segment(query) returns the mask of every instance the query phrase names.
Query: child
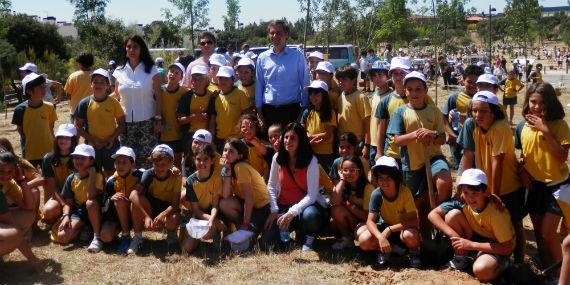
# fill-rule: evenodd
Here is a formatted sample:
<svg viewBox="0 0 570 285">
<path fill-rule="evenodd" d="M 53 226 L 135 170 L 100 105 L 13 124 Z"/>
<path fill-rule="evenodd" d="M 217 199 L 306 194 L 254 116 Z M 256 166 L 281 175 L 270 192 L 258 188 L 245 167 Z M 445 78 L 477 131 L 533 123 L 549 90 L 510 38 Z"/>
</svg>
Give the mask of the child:
<svg viewBox="0 0 570 285">
<path fill-rule="evenodd" d="M 177 241 L 176 229 L 178 228 L 180 219 L 179 207 L 180 193 L 182 186 L 181 176 L 173 171 L 173 164 L 174 154 L 172 149 L 168 145 L 160 144 L 154 148 L 149 159 L 152 161 L 153 167 L 144 172 L 139 183 L 130 194 L 129 198 L 132 204 L 132 218 L 134 234 L 126 254 L 136 254 L 142 245 L 142 233 L 143 229 L 150 230 L 160 229 L 165 226 L 167 233 L 167 244 L 169 248 L 175 245 Z"/>
<path fill-rule="evenodd" d="M 360 55 L 359 64 L 361 79 L 363 80 L 364 84 L 363 92 L 370 92 L 370 86 L 368 77 L 369 63 L 366 50 L 363 50 Z M 340 84 L 340 79 L 339 82 Z"/>
<path fill-rule="evenodd" d="M 193 139 L 193 136 L 196 131 L 200 129 L 207 129 L 208 127 L 209 117 L 207 113 L 208 105 L 211 98 L 214 97 L 212 93 L 207 90 L 208 82 L 208 68 L 202 65 L 197 65 L 192 68 L 191 73 L 191 84 L 192 88 L 190 92 L 185 93 L 180 99 L 177 108 L 178 123 L 179 123 L 183 136 L 183 143 L 186 147 L 184 150 L 184 155 L 186 162 L 192 163 L 192 150 L 188 147 Z"/>
<path fill-rule="evenodd" d="M 119 149 L 120 145 L 118 138 L 125 128 L 125 113 L 119 102 L 114 97 L 109 97 L 107 93 L 109 86 L 109 75 L 107 71 L 101 68 L 94 71 L 91 76 L 91 84 L 93 95 L 85 98 L 80 101 L 74 115 L 78 135 L 84 137 L 86 141 L 89 145 L 93 146 L 96 151 L 96 166 L 104 170 L 105 177 L 111 176 L 114 171 L 114 165 L 111 156 Z"/>
<path fill-rule="evenodd" d="M 339 142 L 338 151 L 340 157 L 336 158 L 333 162 L 328 173 L 334 184 L 338 183 L 340 179 L 339 172 L 340 168 L 340 164 L 344 158 L 351 156 L 356 155 L 357 148 L 358 142 L 356 136 L 352 133 L 342 133 L 339 137 Z M 367 178 L 369 171 L 369 166 L 367 160 L 363 156 L 361 159 Z"/>
<path fill-rule="evenodd" d="M 443 111 L 444 120 L 453 165 L 455 169 L 459 169 L 461 161 L 462 153 L 463 148 L 457 143 L 457 139 L 464 121 L 467 119 L 467 110 L 473 96 L 477 91 L 477 86 L 476 84 L 477 80 L 483 71 L 478 65 L 468 65 L 465 69 L 462 83 L 464 87 L 463 91 L 453 93 L 448 97 L 447 102 L 444 106 Z M 457 129 L 452 129 L 454 118 L 458 112 L 459 120 Z"/>
<path fill-rule="evenodd" d="M 159 143 L 168 145 L 174 150 L 174 165 L 180 169 L 181 165 L 183 146 L 182 135 L 177 112 L 176 113 L 177 107 L 182 96 L 188 92 L 188 90 L 179 84 L 184 76 L 184 66 L 179 63 L 173 63 L 168 68 L 167 79 L 167 83 L 162 92 L 162 114 L 163 124 L 161 130 Z"/>
<path fill-rule="evenodd" d="M 372 66 L 369 72 L 370 78 L 375 88 L 371 101 L 371 112 L 370 131 L 371 143 L 369 160 L 369 164 L 373 164 L 378 152 L 378 146 L 381 145 L 380 141 L 385 139 L 385 135 L 381 138 L 379 134 L 380 128 L 380 118 L 378 112 L 379 104 L 381 100 L 393 91 L 388 84 L 389 76 L 388 78 L 389 67 L 384 65 L 381 61 L 376 61 Z"/>
<path fill-rule="evenodd" d="M 226 229 L 225 226 L 218 217 L 219 211 L 219 202 L 221 198 L 222 179 L 216 169 L 215 165 L 219 165 L 216 155 L 215 147 L 211 144 L 207 143 L 199 146 L 195 152 L 194 159 L 196 165 L 197 171 L 186 179 L 186 200 L 191 206 L 192 216 L 197 219 L 208 221 L 209 231 L 201 238 L 205 240 L 211 239 L 215 235 Z M 183 253 L 188 254 L 192 253 L 198 246 L 200 241 L 185 234 L 181 247 Z"/>
<path fill-rule="evenodd" d="M 72 174 L 74 169 L 73 162 L 70 155 L 74 150 L 77 144 L 76 127 L 72 124 L 60 124 L 55 135 L 54 150 L 44 156 L 42 167 L 42 175 L 44 178 L 44 183 L 43 187 L 44 191 L 45 203 L 43 207 L 42 219 L 45 223 L 52 224 L 56 222 L 61 216 L 62 212 L 63 200 L 60 195 L 62 189 L 67 178 Z"/>
<path fill-rule="evenodd" d="M 451 175 L 447 161 L 441 152 L 441 145 L 445 143 L 445 127 L 440 110 L 432 104 L 428 104 L 425 99 L 428 90 L 425 76 L 417 71 L 413 71 L 405 76 L 404 81 L 408 103 L 399 107 L 393 113 L 386 133 L 393 137 L 394 144 L 400 147 L 401 160 L 404 173 L 404 183 L 413 192 L 420 218 L 422 234 L 427 237 L 429 233 L 429 226 L 426 218 L 429 211 L 426 177 L 425 165 L 426 157 L 430 162 L 433 184 L 437 190 L 436 203 L 441 203 L 451 197 Z"/>
<path fill-rule="evenodd" d="M 525 238 L 522 223 L 522 218 L 526 215 L 524 207 L 525 202 L 525 191 L 521 184 L 517 170 L 518 166 L 515 154 L 514 141 L 511 129 L 504 119 L 505 115 L 500 109 L 497 96 L 489 91 L 480 91 L 475 94 L 472 104 L 472 111 L 473 117 L 476 123 L 476 127 L 473 133 L 475 163 L 479 169 L 485 172 L 486 176 L 491 178 L 488 185 L 490 195 L 498 196 L 504 203 L 509 211 L 516 235 L 517 246 L 514 253 L 515 262 L 519 263 L 524 260 Z"/>
<path fill-rule="evenodd" d="M 0 153 L 0 238 L 0 258 L 8 254 L 18 248 L 23 255 L 34 268 L 39 271 L 43 270 L 43 264 L 32 252 L 28 243 L 24 237 L 24 232 L 28 231 L 32 224 L 35 216 L 32 211 L 23 212 L 10 210 L 8 201 L 7 201 L 5 191 L 8 185 L 18 190 L 19 186 L 13 179 L 16 175 L 17 157 L 9 152 Z M 23 195 L 27 196 L 27 200 L 33 199 L 30 189 L 25 186 L 23 182 L 22 177 L 18 177 L 22 190 L 19 195 Z"/>
<path fill-rule="evenodd" d="M 540 62 L 538 65 L 537 63 L 535 70 L 529 73 L 528 77 L 528 81 L 532 81 L 532 83 L 542 82 L 542 75 L 541 71 L 543 66 L 542 65 Z M 530 66 L 529 69 L 532 69 L 532 66 Z"/>
<path fill-rule="evenodd" d="M 374 188 L 369 182 L 364 171 L 362 160 L 356 156 L 350 156 L 342 159 L 338 173 L 341 178 L 334 188 L 334 191 L 330 199 L 332 207 L 331 212 L 332 221 L 340 231 L 343 236 L 332 245 L 333 250 L 340 250 L 354 246 L 354 241 L 353 234 L 358 224 L 365 223 L 370 200 L 370 196 Z"/>
<path fill-rule="evenodd" d="M 487 178 L 484 172 L 478 169 L 466 169 L 463 173 L 458 184 L 458 191 L 462 192 L 464 204 L 457 200 L 451 200 L 442 204 L 430 212 L 429 219 L 433 225 L 451 239 L 455 254 L 454 258 L 450 263 L 450 267 L 461 270 L 468 266 L 465 254 L 474 254 L 473 273 L 480 282 L 488 282 L 496 279 L 503 270 L 510 265 L 510 256 L 515 246 L 515 235 L 508 211 L 499 210 L 498 206 L 491 201 Z"/>
<path fill-rule="evenodd" d="M 309 108 L 302 113 L 301 118 L 301 125 L 307 129 L 307 134 L 313 150 L 318 160 L 320 165 L 324 166 L 326 172 L 328 172 L 334 160 L 333 149 L 333 144 L 334 130 L 337 124 L 336 112 L 332 108 L 328 93 L 328 86 L 325 82 L 318 80 L 314 80 L 307 88 L 309 95 Z"/>
<path fill-rule="evenodd" d="M 358 91 L 356 86 L 357 82 L 357 71 L 353 68 L 349 66 L 345 66 L 337 71 L 335 77 L 339 82 L 342 93 L 338 101 L 338 130 L 340 133 L 349 132 L 353 132 L 359 141 L 359 144 L 363 144 L 362 152 L 362 156 L 367 158 L 369 156 L 370 134 L 370 114 L 371 110 L 368 98 L 363 94 Z"/>
<path fill-rule="evenodd" d="M 120 226 L 120 242 L 117 251 L 120 254 L 126 254 L 131 241 L 130 233 L 131 205 L 129 198 L 132 191 L 140 182 L 142 175 L 142 171 L 135 169 L 136 156 L 133 149 L 122 146 L 113 156 L 115 167 L 115 173 L 106 181 L 103 202 L 103 223 L 101 231 L 101 240 L 106 243 L 112 242 L 118 233 L 118 226 Z"/>
<path fill-rule="evenodd" d="M 23 93 L 30 97 L 28 100 L 18 105 L 14 110 L 12 124 L 17 125 L 17 130 L 20 136 L 23 157 L 31 163 L 35 167 L 40 167 L 43 156 L 53 148 L 54 135 L 53 131 L 55 122 L 57 118 L 54 105 L 51 103 L 43 101 L 46 86 L 45 85 L 46 79 L 42 76 L 35 73 L 30 73 L 24 77 L 22 81 Z"/>
<path fill-rule="evenodd" d="M 514 107 L 517 103 L 517 93 L 523 89 L 525 85 L 521 81 L 516 78 L 513 70 L 510 70 L 507 74 L 507 79 L 505 82 L 505 86 L 504 91 L 499 85 L 499 89 L 503 92 L 503 105 L 509 107 L 509 121 L 512 126 L 513 123 Z"/>
<path fill-rule="evenodd" d="M 379 265 L 383 265 L 388 261 L 389 253 L 398 251 L 395 249 L 404 247 L 409 249 L 410 259 L 410 265 L 415 268 L 422 266 L 419 257 L 419 248 L 421 240 L 418 227 L 419 223 L 417 210 L 414 201 L 413 197 L 409 189 L 404 186 L 402 179 L 402 174 L 399 169 L 399 165 L 395 158 L 384 156 L 378 159 L 372 170 L 372 176 L 378 186 L 372 193 L 370 200 L 369 210 L 365 225 L 361 225 L 356 232 L 356 236 L 360 248 L 364 250 L 379 250 L 378 259 Z"/>
<path fill-rule="evenodd" d="M 78 235 L 82 227 L 89 223 L 93 229 L 94 236 L 88 248 L 88 252 L 95 253 L 100 251 L 103 245 L 100 239 L 101 220 L 100 207 L 98 200 L 103 190 L 103 178 L 102 174 L 97 172 L 95 166 L 95 150 L 91 145 L 79 144 L 71 154 L 75 170 L 67 179 L 63 187 L 61 195 L 65 203 L 63 207 L 63 218 L 57 228 L 53 228 L 57 230 L 54 241 L 60 244 L 65 245 L 73 241 Z"/>
<path fill-rule="evenodd" d="M 220 89 L 218 85 L 219 84 L 218 77 L 217 73 L 218 74 L 220 67 L 227 66 L 225 57 L 221 54 L 212 54 L 209 59 L 209 76 L 211 80 L 208 86 L 208 91 L 213 93 L 215 92 L 219 92 Z"/>
<path fill-rule="evenodd" d="M 239 131 L 237 125 L 240 117 L 245 110 L 251 107 L 251 103 L 246 97 L 242 91 L 234 87 L 234 71 L 231 67 L 225 66 L 221 66 L 217 74 L 220 93 L 219 96 L 212 98 L 209 103 L 208 112 L 210 116 L 209 129 L 215 139 L 214 140 L 217 150 L 221 152 L 223 148 L 225 140 L 232 137 L 239 137 Z"/>
<path fill-rule="evenodd" d="M 11 143 L 8 139 L 4 137 L 0 137 L 0 152 L 9 152 L 13 154 L 17 160 L 17 167 L 22 173 L 28 187 L 33 188 L 39 189 L 38 187 L 44 183 L 44 180 L 37 168 L 32 165 L 29 161 L 16 155 L 13 147 Z M 40 194 L 38 190 L 36 200 L 39 207 L 40 198 Z M 45 193 L 44 196 L 45 199 Z"/>
<path fill-rule="evenodd" d="M 199 129 L 194 133 L 192 141 L 190 145 L 190 153 L 185 159 L 184 168 L 182 172 L 183 177 L 187 177 L 195 172 L 194 158 L 194 153 L 201 144 L 208 143 L 212 143 L 212 136 L 209 131 L 203 129 Z M 221 155 L 217 154 L 218 161 Z"/>
<path fill-rule="evenodd" d="M 94 63 L 94 56 L 89 53 L 83 53 L 75 58 L 77 64 L 78 70 L 70 74 L 66 81 L 65 85 L 64 90 L 67 95 L 67 98 L 69 98 L 69 103 L 71 118 L 71 122 L 74 123 L 74 115 L 76 108 L 78 104 L 83 98 L 87 97 L 92 94 L 91 85 L 91 69 Z M 55 101 L 59 102 L 61 98 L 57 97 Z"/>
<path fill-rule="evenodd" d="M 263 230 L 266 220 L 270 213 L 269 196 L 266 183 L 258 172 L 247 163 L 248 157 L 248 150 L 247 146 L 243 141 L 236 139 L 230 139 L 225 144 L 221 160 L 222 170 L 222 200 L 220 200 L 220 208 L 225 217 L 239 229 L 250 230 L 258 234 Z"/>
<path fill-rule="evenodd" d="M 242 115 L 239 121 L 240 132 L 242 139 L 248 147 L 248 163 L 261 174 L 265 181 L 266 181 L 269 175 L 269 170 L 268 153 L 272 153 L 271 148 L 267 143 L 259 139 L 262 131 L 256 116 L 250 113 L 247 113 Z"/>
<path fill-rule="evenodd" d="M 279 150 L 280 144 L 280 138 L 282 134 L 282 128 L 280 124 L 274 124 L 268 127 L 268 135 L 269 141 L 273 149 L 273 153 L 277 152 Z M 272 157 L 272 156 L 273 155 L 269 156 Z"/>
<path fill-rule="evenodd" d="M 322 61 L 317 64 L 315 71 L 316 76 L 316 80 L 320 80 L 326 83 L 329 88 L 328 93 L 331 104 L 333 110 L 338 111 L 337 106 L 338 108 L 338 99 L 340 95 L 338 85 L 334 79 L 334 68 L 333 64 L 327 61 Z"/>
<path fill-rule="evenodd" d="M 237 72 L 240 82 L 237 88 L 242 91 L 252 106 L 250 111 L 254 112 L 253 103 L 254 105 L 255 87 L 255 63 L 251 59 L 247 57 L 243 57 L 238 61 L 237 66 Z"/>
<path fill-rule="evenodd" d="M 529 212 L 535 233 L 539 255 L 544 269 L 562 258 L 557 231 L 562 214 L 560 207 L 554 198 L 553 193 L 566 187 L 570 182 L 568 178 L 569 170 L 566 161 L 570 144 L 570 129 L 564 119 L 565 115 L 564 108 L 557 98 L 554 88 L 549 83 L 538 83 L 530 86 L 525 97 L 523 112 L 524 119 L 517 126 L 515 133 L 515 147 L 521 150 L 519 163 L 523 168 L 521 179 L 529 191 L 526 204 L 526 208 Z"/>
</svg>

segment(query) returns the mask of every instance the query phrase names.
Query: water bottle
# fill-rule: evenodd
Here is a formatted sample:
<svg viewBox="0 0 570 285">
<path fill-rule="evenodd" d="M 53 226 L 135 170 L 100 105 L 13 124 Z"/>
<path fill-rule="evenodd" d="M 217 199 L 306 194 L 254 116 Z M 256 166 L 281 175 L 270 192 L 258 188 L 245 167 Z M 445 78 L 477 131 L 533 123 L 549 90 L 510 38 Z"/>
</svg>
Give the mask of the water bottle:
<svg viewBox="0 0 570 285">
<path fill-rule="evenodd" d="M 280 240 L 284 243 L 289 243 L 289 242 L 291 239 L 290 233 L 288 229 L 282 229 L 284 230 L 280 230 Z"/>
<path fill-rule="evenodd" d="M 460 113 L 456 110 L 458 109 L 453 109 L 454 113 L 453 112 L 452 129 L 454 132 L 458 132 L 459 131 L 459 127 Z"/>
</svg>

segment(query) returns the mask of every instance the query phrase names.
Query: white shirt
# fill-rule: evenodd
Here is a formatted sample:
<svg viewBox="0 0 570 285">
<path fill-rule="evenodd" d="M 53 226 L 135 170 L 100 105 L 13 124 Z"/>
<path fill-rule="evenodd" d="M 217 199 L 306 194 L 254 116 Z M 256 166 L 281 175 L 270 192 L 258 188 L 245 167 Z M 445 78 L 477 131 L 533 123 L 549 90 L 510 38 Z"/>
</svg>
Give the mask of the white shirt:
<svg viewBox="0 0 570 285">
<path fill-rule="evenodd" d="M 156 105 L 153 92 L 153 78 L 158 72 L 156 66 L 153 66 L 150 73 L 146 73 L 144 63 L 140 62 L 133 70 L 128 63 L 123 67 L 118 67 L 113 73 L 113 75 L 116 79 L 116 85 L 117 83 L 120 97 L 120 102 L 125 112 L 126 123 L 146 121 L 154 117 Z"/>
</svg>

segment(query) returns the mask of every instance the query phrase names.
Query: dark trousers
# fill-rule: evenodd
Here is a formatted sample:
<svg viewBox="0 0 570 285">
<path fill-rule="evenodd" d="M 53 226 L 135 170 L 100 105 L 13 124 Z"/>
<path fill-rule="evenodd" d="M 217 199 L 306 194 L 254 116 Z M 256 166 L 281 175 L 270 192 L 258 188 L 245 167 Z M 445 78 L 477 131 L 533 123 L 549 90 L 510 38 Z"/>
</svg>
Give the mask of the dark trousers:
<svg viewBox="0 0 570 285">
<path fill-rule="evenodd" d="M 292 103 L 292 104 L 276 106 L 272 105 L 264 104 L 262 107 L 262 112 L 267 128 L 274 124 L 281 124 L 283 128 L 288 124 L 292 122 L 296 122 L 300 116 L 301 110 L 299 103 Z"/>
</svg>

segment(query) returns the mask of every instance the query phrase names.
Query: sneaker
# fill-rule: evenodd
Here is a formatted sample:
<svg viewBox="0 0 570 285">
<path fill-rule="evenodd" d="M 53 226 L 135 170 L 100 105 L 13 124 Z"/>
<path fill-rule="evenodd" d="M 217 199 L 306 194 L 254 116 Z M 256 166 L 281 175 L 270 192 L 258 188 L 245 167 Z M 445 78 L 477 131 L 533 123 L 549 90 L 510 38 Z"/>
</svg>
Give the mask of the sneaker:
<svg viewBox="0 0 570 285">
<path fill-rule="evenodd" d="M 131 241 L 127 251 L 127 254 L 136 254 L 139 250 L 141 247 L 143 242 L 142 237 L 142 236 L 135 235 L 133 239 Z"/>
<path fill-rule="evenodd" d="M 130 242 L 131 244 L 131 239 L 130 235 L 125 235 L 120 237 L 120 243 L 117 250 L 119 254 L 126 254 L 129 248 Z"/>
<path fill-rule="evenodd" d="M 387 264 L 389 259 L 389 254 L 384 254 L 386 253 L 379 252 L 378 255 L 377 260 L 377 264 L 381 266 L 383 266 Z"/>
<path fill-rule="evenodd" d="M 331 246 L 333 250 L 342 250 L 346 248 L 350 248 L 354 246 L 354 241 L 349 237 L 343 236 L 343 237 L 339 239 Z"/>
<path fill-rule="evenodd" d="M 307 235 L 306 234 L 304 243 L 302 247 L 302 251 L 311 251 L 313 250 L 314 240 L 315 242 L 315 237 L 311 235 Z"/>
<path fill-rule="evenodd" d="M 463 270 L 464 269 L 468 266 L 468 262 L 466 257 L 464 256 L 454 255 L 453 259 L 448 263 L 448 267 L 459 270 Z"/>
<path fill-rule="evenodd" d="M 417 251 L 410 251 L 409 255 L 410 261 L 410 266 L 413 268 L 419 268 L 423 265 L 422 264 L 419 254 L 419 251 L 415 250 Z"/>
<path fill-rule="evenodd" d="M 89 253 L 98 253 L 101 249 L 103 245 L 102 241 L 98 238 L 93 238 L 93 239 L 87 249 Z"/>
</svg>

